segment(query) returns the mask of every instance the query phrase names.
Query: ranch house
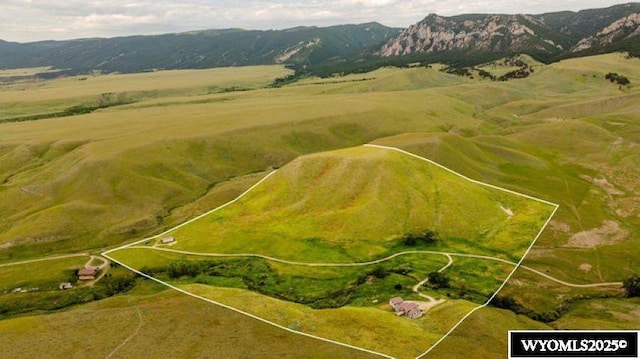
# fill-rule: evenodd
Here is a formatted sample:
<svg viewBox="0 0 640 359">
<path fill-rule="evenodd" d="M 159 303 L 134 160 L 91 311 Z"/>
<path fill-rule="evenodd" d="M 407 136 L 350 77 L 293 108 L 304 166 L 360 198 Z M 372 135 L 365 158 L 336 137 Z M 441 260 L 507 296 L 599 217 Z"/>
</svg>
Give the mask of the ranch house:
<svg viewBox="0 0 640 359">
<path fill-rule="evenodd" d="M 420 318 L 423 314 L 422 310 L 416 304 L 412 302 L 408 302 L 404 301 L 401 297 L 395 297 L 390 300 L 389 304 L 392 308 L 397 316 L 406 316 L 412 319 Z"/>
<path fill-rule="evenodd" d="M 78 274 L 79 280 L 94 280 L 97 273 L 97 268 L 91 267 L 86 267 L 81 269 L 80 269 L 77 274 Z"/>
</svg>

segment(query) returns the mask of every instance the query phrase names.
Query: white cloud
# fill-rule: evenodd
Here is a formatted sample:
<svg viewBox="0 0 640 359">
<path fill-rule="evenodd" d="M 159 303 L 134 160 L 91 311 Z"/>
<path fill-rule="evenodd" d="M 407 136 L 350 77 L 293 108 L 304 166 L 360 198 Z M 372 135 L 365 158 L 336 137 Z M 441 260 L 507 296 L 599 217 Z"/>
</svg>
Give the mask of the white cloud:
<svg viewBox="0 0 640 359">
<path fill-rule="evenodd" d="M 174 32 L 202 29 L 237 27 L 251 29 L 279 29 L 304 25 L 326 26 L 330 25 L 376 21 L 389 26 L 405 27 L 420 20 L 430 13 L 436 13 L 447 16 L 465 13 L 539 13 L 553 11 L 603 7 L 627 1 L 567 0 L 563 1 L 539 0 L 466 1 L 462 0 L 439 1 L 435 0 L 281 0 L 268 1 L 260 0 L 186 0 L 180 1 L 158 0 L 139 0 L 135 1 L 115 0 L 106 1 L 84 0 L 70 0 L 53 2 L 49 0 L 0 0 L 0 39 L 15 41 L 31 41 L 49 39 L 66 39 L 84 37 L 101 37 Z"/>
</svg>

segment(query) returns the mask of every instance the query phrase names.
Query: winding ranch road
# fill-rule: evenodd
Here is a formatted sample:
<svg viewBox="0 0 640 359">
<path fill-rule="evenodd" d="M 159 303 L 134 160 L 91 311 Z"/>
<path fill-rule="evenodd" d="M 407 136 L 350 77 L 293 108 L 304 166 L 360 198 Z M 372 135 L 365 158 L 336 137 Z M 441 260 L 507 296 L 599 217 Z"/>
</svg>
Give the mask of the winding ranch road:
<svg viewBox="0 0 640 359">
<path fill-rule="evenodd" d="M 102 264 L 97 267 L 100 271 L 100 275 L 96 278 L 87 284 L 89 286 L 93 286 L 106 275 L 107 272 L 110 267 L 109 261 L 105 258 L 98 256 L 91 255 L 90 259 L 88 261 L 85 265 L 85 267 L 89 267 L 94 260 L 97 259 L 103 262 L 102 263 Z"/>
<path fill-rule="evenodd" d="M 434 298 L 428 295 L 419 292 L 419 288 L 423 286 L 424 284 L 428 282 L 429 278 L 427 276 L 425 279 L 421 281 L 412 288 L 413 292 L 417 293 L 420 296 L 426 299 L 428 299 L 431 305 L 436 305 L 440 303 L 444 302 L 444 300 L 437 300 Z M 443 267 L 436 272 L 440 273 L 445 270 L 450 267 L 453 263 L 453 258 L 448 254 L 445 255 L 448 257 L 448 263 Z"/>
<path fill-rule="evenodd" d="M 397 253 L 384 258 L 366 262 L 346 263 L 317 263 L 299 262 L 281 259 L 260 254 L 246 253 L 232 254 L 210 253 L 201 253 L 157 247 L 139 246 L 136 245 L 120 249 L 126 249 L 131 248 L 161 251 L 196 256 L 231 258 L 244 257 L 251 257 L 264 259 L 280 263 L 287 264 L 311 267 L 353 267 L 364 266 L 381 263 L 400 256 L 414 254 L 431 254 L 447 256 L 450 260 L 443 270 L 449 267 L 452 263 L 452 257 L 461 257 L 481 259 L 496 261 L 515 266 L 519 263 L 500 258 L 488 256 L 460 253 L 453 253 L 433 251 L 406 251 Z M 612 286 L 622 286 L 623 282 L 610 282 L 586 284 L 577 284 L 569 283 L 553 277 L 547 274 L 524 265 L 520 265 L 521 268 L 542 276 L 559 284 L 571 287 L 580 288 L 605 287 Z"/>
</svg>

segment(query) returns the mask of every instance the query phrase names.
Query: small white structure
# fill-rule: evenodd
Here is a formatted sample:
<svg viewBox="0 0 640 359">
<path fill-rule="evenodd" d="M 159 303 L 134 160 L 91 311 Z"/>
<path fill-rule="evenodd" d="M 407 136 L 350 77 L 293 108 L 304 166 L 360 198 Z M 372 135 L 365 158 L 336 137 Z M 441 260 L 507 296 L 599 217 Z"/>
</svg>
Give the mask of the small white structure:
<svg viewBox="0 0 640 359">
<path fill-rule="evenodd" d="M 64 290 L 71 289 L 73 287 L 72 283 L 68 282 L 62 282 L 64 283 L 60 283 L 59 288 L 60 290 Z"/>
<path fill-rule="evenodd" d="M 175 242 L 175 241 L 174 237 L 170 236 L 171 237 L 165 237 L 161 239 L 161 243 L 164 244 L 169 244 Z"/>
</svg>

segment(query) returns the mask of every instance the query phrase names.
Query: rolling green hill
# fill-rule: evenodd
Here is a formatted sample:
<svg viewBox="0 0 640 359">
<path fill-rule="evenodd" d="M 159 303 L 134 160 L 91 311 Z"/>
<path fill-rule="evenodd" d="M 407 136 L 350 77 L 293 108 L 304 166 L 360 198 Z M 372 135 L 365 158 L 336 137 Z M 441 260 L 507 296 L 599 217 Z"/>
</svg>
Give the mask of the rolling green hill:
<svg viewBox="0 0 640 359">
<path fill-rule="evenodd" d="M 402 358 L 413 358 L 428 349 L 474 307 L 483 304 L 502 284 L 555 211 L 554 205 L 470 181 L 435 164 L 391 148 L 361 146 L 299 157 L 271 174 L 235 202 L 163 234 L 161 238 L 144 240 L 130 247 L 119 248 L 105 254 L 119 262 L 195 295 L 202 296 L 292 329 Z M 442 300 L 421 319 L 409 323 L 388 310 L 385 299 L 400 296 L 406 299 L 423 300 L 415 287 L 426 274 L 445 269 L 452 282 L 440 291 L 430 287 L 422 290 Z M 420 234 L 428 230 L 438 233 L 430 241 L 421 239 Z M 161 242 L 167 235 L 174 239 L 169 245 Z M 464 253 L 482 257 L 464 258 Z"/>
<path fill-rule="evenodd" d="M 428 248 L 432 250 L 503 256 L 516 262 L 528 247 L 553 210 L 552 206 L 470 182 L 434 165 L 392 150 L 368 147 L 357 147 L 349 149 L 304 156 L 289 163 L 236 204 L 169 233 L 178 240 L 170 249 L 209 253 L 258 253 L 284 259 L 312 262 L 362 262 L 392 254 L 405 234 L 418 233 L 427 229 L 438 232 L 441 239 Z"/>
</svg>

